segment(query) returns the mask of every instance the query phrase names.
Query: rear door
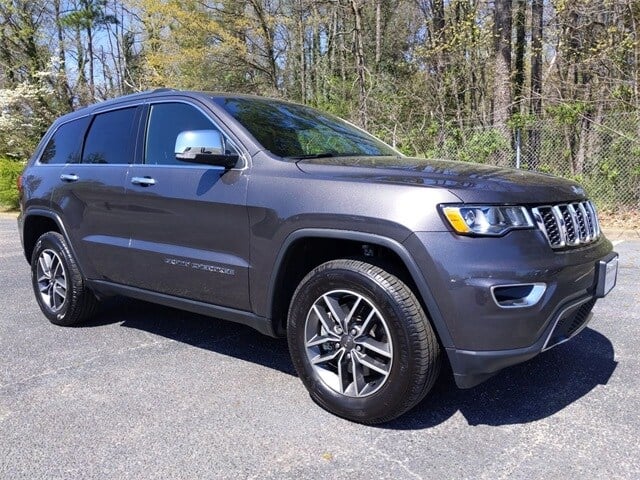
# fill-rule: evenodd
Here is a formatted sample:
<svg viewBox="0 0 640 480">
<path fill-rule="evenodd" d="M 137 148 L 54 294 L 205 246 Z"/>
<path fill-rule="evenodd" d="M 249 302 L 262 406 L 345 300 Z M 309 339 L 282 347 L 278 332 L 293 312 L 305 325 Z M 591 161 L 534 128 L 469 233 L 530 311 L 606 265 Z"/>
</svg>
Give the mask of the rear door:
<svg viewBox="0 0 640 480">
<path fill-rule="evenodd" d="M 25 191 L 25 197 L 28 201 L 26 207 L 40 207 L 51 208 L 51 198 L 57 196 L 57 191 L 62 187 L 61 176 L 68 164 L 76 164 L 80 162 L 84 136 L 91 119 L 90 115 L 68 121 L 58 126 L 47 140 L 33 168 L 27 168 L 23 175 L 23 184 Z"/>
<path fill-rule="evenodd" d="M 94 115 L 84 138 L 84 145 L 79 162 L 66 164 L 60 176 L 59 185 L 52 199 L 55 207 L 59 209 L 85 277 L 126 284 L 131 284 L 129 261 L 130 224 L 125 199 L 125 182 L 130 164 L 134 161 L 137 135 L 142 107 L 128 107 L 108 111 Z"/>
<path fill-rule="evenodd" d="M 150 103 L 147 114 L 145 143 L 141 163 L 131 167 L 127 183 L 126 199 L 131 217 L 133 258 L 131 264 L 138 287 L 166 294 L 249 311 L 248 278 L 249 256 L 249 230 L 246 203 L 248 176 L 246 155 L 241 158 L 237 168 L 226 170 L 219 167 L 184 163 L 175 159 L 174 148 L 178 133 L 185 131 L 217 129 L 224 133 L 200 105 L 176 101 Z M 241 153 L 226 134 L 228 148 Z"/>
</svg>

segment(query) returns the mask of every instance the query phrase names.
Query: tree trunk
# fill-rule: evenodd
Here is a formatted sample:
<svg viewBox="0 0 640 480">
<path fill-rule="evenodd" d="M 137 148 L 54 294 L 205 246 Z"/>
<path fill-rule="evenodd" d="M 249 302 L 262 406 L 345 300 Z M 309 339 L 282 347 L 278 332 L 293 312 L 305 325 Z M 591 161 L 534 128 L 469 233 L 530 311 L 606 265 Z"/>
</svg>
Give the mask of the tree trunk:
<svg viewBox="0 0 640 480">
<path fill-rule="evenodd" d="M 346 71 L 347 58 L 346 51 L 347 53 L 346 47 L 344 25 L 344 15 L 340 14 L 343 12 L 336 11 L 336 16 L 337 28 L 339 32 L 339 36 L 340 40 L 339 45 L 340 74 L 343 85 L 345 83 L 347 78 Z M 342 7 L 341 6 L 340 2 L 338 2 L 338 8 Z M 340 21 L 337 19 L 342 19 L 342 22 L 338 23 Z"/>
<path fill-rule="evenodd" d="M 86 91 L 87 83 L 85 69 L 85 64 L 84 47 L 80 27 L 75 27 L 75 46 L 77 53 L 77 68 L 78 74 L 76 85 L 77 85 L 76 94 L 79 102 L 81 106 L 87 106 L 90 102 L 87 96 L 87 89 Z"/>
<path fill-rule="evenodd" d="M 63 28 L 61 22 L 61 7 L 60 0 L 53 0 L 54 13 L 54 19 L 57 37 L 58 59 L 58 82 L 60 94 L 63 98 L 63 102 L 70 111 L 73 109 L 73 96 L 68 81 L 66 73 L 66 54 Z"/>
<path fill-rule="evenodd" d="M 580 125 L 579 142 L 576 156 L 575 169 L 575 175 L 581 175 L 584 173 L 587 163 L 593 154 L 594 138 L 595 134 L 593 126 L 593 111 L 590 109 L 583 113 L 580 119 Z"/>
<path fill-rule="evenodd" d="M 336 56 L 337 26 L 337 10 L 333 9 L 331 16 L 331 22 L 330 33 L 327 44 L 328 66 L 328 70 L 330 75 L 334 75 L 336 68 Z"/>
<path fill-rule="evenodd" d="M 522 93 L 525 79 L 524 62 L 524 57 L 526 46 L 526 14 L 527 0 L 517 0 L 517 9 L 515 17 L 516 33 L 515 43 L 514 80 L 514 102 L 512 114 L 521 113 Z"/>
<path fill-rule="evenodd" d="M 313 3 L 313 41 L 312 60 L 313 70 L 312 87 L 314 91 L 312 93 L 312 98 L 317 101 L 319 97 L 319 93 L 321 90 L 321 83 L 324 77 L 321 70 L 321 46 L 320 23 L 320 16 L 318 10 L 317 4 Z"/>
<path fill-rule="evenodd" d="M 307 76 L 307 68 L 305 50 L 305 28 L 303 14 L 304 16 L 304 10 L 302 0 L 299 1 L 298 22 L 298 26 L 299 58 L 300 66 L 299 71 L 301 100 L 303 104 L 307 102 L 307 86 L 306 82 Z"/>
<path fill-rule="evenodd" d="M 574 125 L 569 125 L 564 127 L 564 133 L 566 149 L 569 155 L 570 174 L 575 176 L 576 172 L 576 133 Z"/>
<path fill-rule="evenodd" d="M 94 66 L 93 39 L 93 32 L 91 26 L 86 27 L 87 39 L 87 53 L 88 57 L 89 80 L 89 90 L 91 98 L 90 99 L 92 102 L 95 101 L 95 89 Z"/>
<path fill-rule="evenodd" d="M 511 0 L 495 0 L 494 21 L 494 74 L 493 103 L 493 124 L 503 136 L 506 144 L 510 146 L 510 132 L 507 123 L 510 117 L 511 102 L 511 31 L 512 15 Z M 510 149 L 507 147 L 498 152 L 495 160 L 497 164 L 506 166 L 510 165 Z"/>
<path fill-rule="evenodd" d="M 430 20 L 432 23 L 430 30 L 430 39 L 431 47 L 437 50 L 434 67 L 439 79 L 444 69 L 444 64 L 443 53 L 438 47 L 446 44 L 447 39 L 445 33 L 446 22 L 445 19 L 445 11 L 444 0 L 432 0 L 431 5 L 431 10 L 423 11 L 427 24 Z"/>
<path fill-rule="evenodd" d="M 542 111 L 542 53 L 543 31 L 543 12 L 544 0 L 532 0 L 531 56 L 531 93 L 530 114 L 535 117 L 537 122 L 541 119 Z M 541 148 L 541 133 L 538 126 L 531 130 L 529 137 L 529 157 L 528 162 L 530 168 L 535 170 L 539 168 L 540 164 Z"/>
<path fill-rule="evenodd" d="M 382 0 L 376 0 L 375 9 L 375 59 L 376 69 L 379 64 L 381 60 L 381 53 L 382 41 L 381 37 L 382 35 L 381 6 Z"/>
<path fill-rule="evenodd" d="M 8 88 L 13 86 L 15 82 L 15 73 L 13 67 L 13 61 L 11 52 L 4 28 L 0 28 L 0 59 L 2 62 L 2 75 L 0 75 L 0 86 L 3 88 Z M 7 82 L 1 77 L 6 77 Z"/>
<path fill-rule="evenodd" d="M 360 126 L 366 129 L 367 123 L 366 88 L 365 64 L 363 40 L 362 19 L 362 5 L 359 0 L 352 0 L 351 3 L 355 21 L 355 29 L 354 33 L 355 47 L 356 67 L 358 91 L 359 103 L 358 114 Z"/>
</svg>

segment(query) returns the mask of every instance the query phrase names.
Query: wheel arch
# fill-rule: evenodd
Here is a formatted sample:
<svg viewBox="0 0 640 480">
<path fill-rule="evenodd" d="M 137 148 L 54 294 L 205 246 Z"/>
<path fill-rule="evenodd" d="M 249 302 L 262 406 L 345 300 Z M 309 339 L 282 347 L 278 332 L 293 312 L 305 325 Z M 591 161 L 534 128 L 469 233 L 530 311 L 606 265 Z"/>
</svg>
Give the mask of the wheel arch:
<svg viewBox="0 0 640 480">
<path fill-rule="evenodd" d="M 405 246 L 398 241 L 391 238 L 371 233 L 344 230 L 309 228 L 294 231 L 286 238 L 276 257 L 269 284 L 267 303 L 267 314 L 273 326 L 273 331 L 280 335 L 284 335 L 285 331 L 283 317 L 286 322 L 286 314 L 295 286 L 287 284 L 287 276 L 291 269 L 290 264 L 296 253 L 296 246 L 302 242 L 317 239 L 334 242 L 350 242 L 355 246 L 369 246 L 380 247 L 394 254 L 397 258 L 412 283 L 409 287 L 416 289 L 415 294 L 422 302 L 428 316 L 442 344 L 446 348 L 453 345 L 448 329 L 429 286 L 419 267 Z M 281 287 L 285 287 L 283 292 L 277 291 Z"/>
<path fill-rule="evenodd" d="M 74 247 L 70 241 L 66 228 L 59 215 L 52 211 L 45 209 L 33 208 L 26 211 L 22 220 L 23 245 L 24 255 L 30 264 L 33 250 L 39 237 L 43 234 L 49 231 L 54 231 L 60 233 L 64 238 L 75 260 L 77 265 L 82 274 L 82 268 L 77 261 L 77 256 Z"/>
</svg>

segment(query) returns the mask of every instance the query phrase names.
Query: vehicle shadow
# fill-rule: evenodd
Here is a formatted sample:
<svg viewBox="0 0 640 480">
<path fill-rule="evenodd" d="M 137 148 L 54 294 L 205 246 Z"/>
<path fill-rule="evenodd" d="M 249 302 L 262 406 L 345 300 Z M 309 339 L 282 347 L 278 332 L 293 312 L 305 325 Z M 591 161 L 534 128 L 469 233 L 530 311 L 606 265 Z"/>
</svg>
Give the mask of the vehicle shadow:
<svg viewBox="0 0 640 480">
<path fill-rule="evenodd" d="M 87 327 L 95 327 L 118 323 L 123 327 L 141 330 L 199 348 L 258 364 L 295 376 L 296 372 L 290 360 L 286 339 L 275 339 L 261 334 L 249 327 L 239 324 L 132 299 L 116 297 L 107 299 L 97 316 L 82 326 Z"/>
<path fill-rule="evenodd" d="M 461 390 L 456 387 L 450 369 L 446 366 L 434 388 L 423 402 L 396 420 L 376 426 L 378 428 L 404 430 L 429 428 L 441 424 L 460 411 L 470 425 L 502 425 L 526 423 L 546 418 L 567 407 L 599 385 L 606 384 L 617 366 L 611 342 L 597 331 L 587 328 L 573 340 L 546 352 L 525 363 L 506 369 L 487 381 L 471 389 Z M 141 330 L 204 349 L 268 367 L 290 375 L 296 375 L 290 359 L 286 341 L 265 336 L 246 326 L 135 300 L 118 298 L 108 300 L 99 315 L 84 326 L 91 327 L 119 323 L 124 327 Z"/>
<path fill-rule="evenodd" d="M 461 390 L 456 387 L 450 369 L 442 375 L 427 398 L 407 414 L 381 427 L 393 429 L 421 429 L 439 425 L 460 410 L 469 425 L 490 425 L 494 426 L 527 423 L 548 417 L 567 407 L 599 385 L 606 385 L 617 366 L 612 343 L 604 336 L 591 328 L 587 328 L 574 339 L 543 353 L 529 361 L 506 369 L 487 381 L 471 389 Z"/>
</svg>

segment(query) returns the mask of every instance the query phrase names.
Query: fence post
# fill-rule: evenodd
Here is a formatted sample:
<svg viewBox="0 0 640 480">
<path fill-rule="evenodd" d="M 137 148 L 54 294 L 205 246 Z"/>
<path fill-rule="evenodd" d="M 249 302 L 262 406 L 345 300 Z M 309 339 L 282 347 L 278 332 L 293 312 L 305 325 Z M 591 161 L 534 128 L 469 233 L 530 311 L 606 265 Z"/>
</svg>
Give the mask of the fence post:
<svg viewBox="0 0 640 480">
<path fill-rule="evenodd" d="M 516 130 L 516 168 L 520 170 L 521 164 L 521 129 L 518 127 Z"/>
</svg>

